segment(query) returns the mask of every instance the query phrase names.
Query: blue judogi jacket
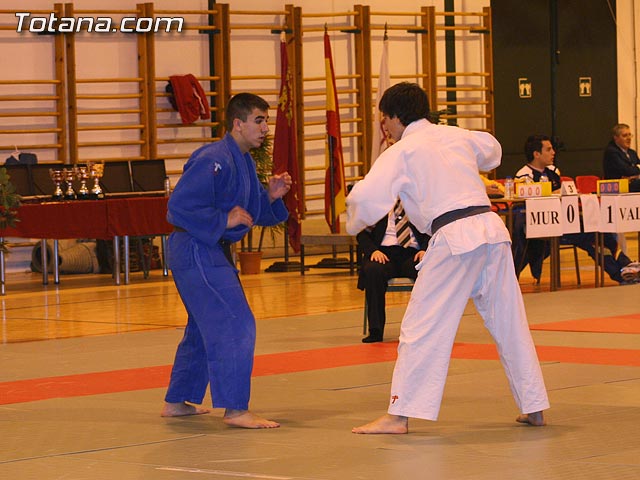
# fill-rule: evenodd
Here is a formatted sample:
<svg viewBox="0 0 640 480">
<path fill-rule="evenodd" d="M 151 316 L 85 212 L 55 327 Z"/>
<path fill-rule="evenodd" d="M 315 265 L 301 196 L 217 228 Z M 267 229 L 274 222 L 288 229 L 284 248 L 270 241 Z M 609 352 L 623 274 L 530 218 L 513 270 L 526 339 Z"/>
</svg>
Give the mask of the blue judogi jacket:
<svg viewBox="0 0 640 480">
<path fill-rule="evenodd" d="M 249 152 L 243 155 L 232 136 L 227 134 L 219 141 L 202 147 L 195 151 L 185 165 L 182 176 L 169 199 L 167 219 L 169 223 L 184 230 L 201 245 L 217 257 L 220 252 L 219 241 L 238 242 L 250 228 L 242 224 L 227 230 L 228 212 L 238 204 L 250 213 L 255 225 L 270 226 L 287 220 L 288 212 L 281 198 L 270 203 L 267 191 L 260 182 L 257 176 L 254 162 Z M 174 250 L 171 255 L 172 269 L 178 266 L 180 254 Z"/>
</svg>

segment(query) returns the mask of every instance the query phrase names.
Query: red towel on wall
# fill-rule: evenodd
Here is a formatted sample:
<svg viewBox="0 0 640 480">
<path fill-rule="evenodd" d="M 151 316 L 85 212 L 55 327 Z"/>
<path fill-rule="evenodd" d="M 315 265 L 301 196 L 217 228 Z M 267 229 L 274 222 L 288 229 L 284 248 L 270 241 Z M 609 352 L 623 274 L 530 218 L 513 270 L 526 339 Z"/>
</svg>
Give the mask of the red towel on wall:
<svg viewBox="0 0 640 480">
<path fill-rule="evenodd" d="M 211 117 L 209 104 L 205 93 L 197 79 L 191 74 L 185 75 L 174 75 L 169 78 L 173 91 L 174 96 L 183 124 L 191 124 L 200 119 L 208 119 Z"/>
</svg>

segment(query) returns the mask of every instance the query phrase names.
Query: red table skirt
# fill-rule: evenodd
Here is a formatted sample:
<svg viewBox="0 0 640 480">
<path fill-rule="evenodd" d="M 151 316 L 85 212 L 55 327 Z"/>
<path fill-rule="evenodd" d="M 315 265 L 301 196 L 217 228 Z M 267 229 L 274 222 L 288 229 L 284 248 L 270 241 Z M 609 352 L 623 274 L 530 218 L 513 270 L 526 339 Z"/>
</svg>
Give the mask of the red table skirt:
<svg viewBox="0 0 640 480">
<path fill-rule="evenodd" d="M 117 236 L 139 236 L 157 234 L 168 234 L 173 230 L 173 226 L 166 221 L 167 209 L 167 197 L 140 197 L 138 198 L 126 198 L 107 200 L 107 218 L 108 230 L 110 237 Z"/>
<path fill-rule="evenodd" d="M 58 202 L 49 202 L 37 204 L 23 204 L 18 211 L 18 222 L 14 228 L 7 228 L 0 232 L 0 236 L 11 237 L 53 239 L 86 238 L 108 239 L 117 236 L 138 236 L 170 233 L 173 227 L 166 222 L 167 197 L 131 197 L 117 199 Z"/>
</svg>

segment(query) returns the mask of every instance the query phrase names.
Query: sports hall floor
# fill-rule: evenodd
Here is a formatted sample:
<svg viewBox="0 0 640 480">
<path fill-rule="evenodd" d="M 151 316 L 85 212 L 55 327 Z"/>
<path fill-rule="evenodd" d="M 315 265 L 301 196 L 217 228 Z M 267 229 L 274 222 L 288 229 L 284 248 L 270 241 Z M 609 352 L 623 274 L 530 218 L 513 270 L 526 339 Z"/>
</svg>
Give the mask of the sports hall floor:
<svg viewBox="0 0 640 480">
<path fill-rule="evenodd" d="M 385 412 L 401 317 L 408 294 L 390 293 L 385 343 L 362 345 L 363 297 L 347 271 L 312 269 L 303 278 L 298 272 L 245 275 L 242 279 L 257 320 L 258 334 L 251 409 L 282 424 L 280 429 L 255 431 L 230 428 L 221 423 L 221 410 L 202 416 L 167 419 L 159 416 L 173 355 L 187 317 L 171 281 L 156 270 L 145 280 L 140 272 L 132 274 L 130 285 L 113 286 L 110 276 L 63 276 L 60 285 L 43 287 L 37 274 L 8 274 L 7 296 L 1 298 L 0 351 L 0 479 L 93 480 L 173 479 L 367 480 L 640 479 L 640 285 L 593 287 L 593 267 L 586 255 L 581 257 L 582 286 L 577 289 L 570 252 L 562 252 L 562 291 L 549 292 L 547 279 L 538 287 L 525 274 L 520 280 L 551 403 L 545 428 L 530 427 L 514 422 L 517 412 L 491 340 L 472 305 L 467 308 L 457 337 L 439 422 L 411 420 L 409 435 L 353 435 L 350 428 L 375 418 Z"/>
</svg>

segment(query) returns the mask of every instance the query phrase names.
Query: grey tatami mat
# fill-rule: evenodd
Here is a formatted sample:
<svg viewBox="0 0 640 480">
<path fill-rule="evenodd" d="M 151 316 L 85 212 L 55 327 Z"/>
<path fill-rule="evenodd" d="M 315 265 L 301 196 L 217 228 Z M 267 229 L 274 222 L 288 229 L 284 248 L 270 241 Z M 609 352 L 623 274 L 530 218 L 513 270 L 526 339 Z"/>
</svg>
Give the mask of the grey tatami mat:
<svg viewBox="0 0 640 480">
<path fill-rule="evenodd" d="M 164 419 L 159 417 L 164 388 L 0 405 L 0 478 L 49 480 L 218 479 L 408 479 L 482 480 L 511 479 L 552 480 L 569 479 L 640 479 L 640 367 L 542 361 L 543 371 L 553 407 L 547 412 L 548 427 L 534 428 L 515 423 L 516 410 L 499 362 L 485 360 L 453 359 L 439 422 L 410 420 L 410 435 L 353 435 L 349 429 L 384 413 L 393 363 L 387 362 L 258 377 L 253 380 L 252 409 L 283 424 L 279 430 L 251 431 L 229 428 L 222 424 L 220 410 L 198 417 Z M 170 364 L 181 330 L 173 329 L 115 335 L 1 345 L 0 354 L 4 381 Z M 258 354 L 359 344 L 362 311 L 259 321 Z M 531 323 L 609 315 L 635 313 L 640 286 L 525 295 Z M 545 345 L 640 350 L 640 335 L 533 331 L 537 345 Z M 457 341 L 477 343 L 491 342 L 471 306 L 462 322 Z M 389 340 L 397 334 L 402 308 L 390 308 Z"/>
</svg>

